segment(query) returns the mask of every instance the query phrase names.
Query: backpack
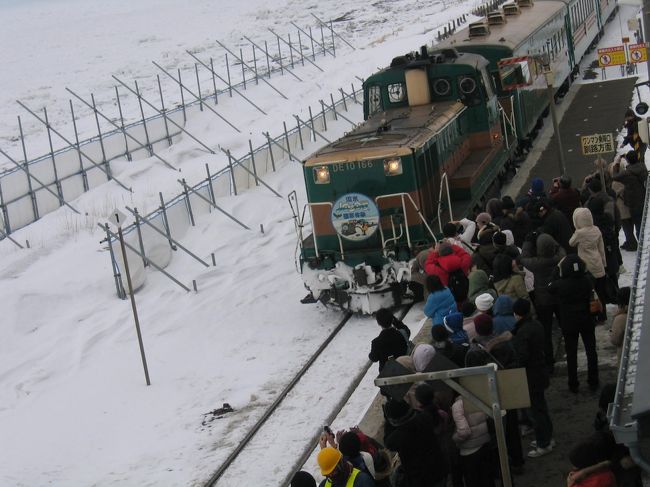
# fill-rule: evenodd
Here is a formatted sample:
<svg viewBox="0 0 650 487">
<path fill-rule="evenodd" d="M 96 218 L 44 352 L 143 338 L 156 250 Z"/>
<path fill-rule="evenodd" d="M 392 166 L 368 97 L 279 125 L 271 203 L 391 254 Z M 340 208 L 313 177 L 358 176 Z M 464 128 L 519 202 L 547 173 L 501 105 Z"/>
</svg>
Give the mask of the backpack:
<svg viewBox="0 0 650 487">
<path fill-rule="evenodd" d="M 469 288 L 469 281 L 463 270 L 460 268 L 448 273 L 448 287 L 452 293 L 454 297 L 457 302 L 462 302 L 466 300 L 468 296 Z"/>
</svg>

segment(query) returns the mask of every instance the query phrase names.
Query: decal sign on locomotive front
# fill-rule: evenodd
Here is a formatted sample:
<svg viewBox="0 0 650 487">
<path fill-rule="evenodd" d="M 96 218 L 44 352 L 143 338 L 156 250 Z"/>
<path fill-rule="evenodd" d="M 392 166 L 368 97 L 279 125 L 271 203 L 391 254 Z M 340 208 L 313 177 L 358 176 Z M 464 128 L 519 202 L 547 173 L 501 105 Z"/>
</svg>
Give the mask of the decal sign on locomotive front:
<svg viewBox="0 0 650 487">
<path fill-rule="evenodd" d="M 376 232 L 379 222 L 379 212 L 378 208 L 371 198 L 359 193 L 347 193 L 336 200 L 332 207 L 331 218 L 332 224 L 339 235 L 344 238 L 353 241 L 361 241 L 370 237 Z"/>
</svg>

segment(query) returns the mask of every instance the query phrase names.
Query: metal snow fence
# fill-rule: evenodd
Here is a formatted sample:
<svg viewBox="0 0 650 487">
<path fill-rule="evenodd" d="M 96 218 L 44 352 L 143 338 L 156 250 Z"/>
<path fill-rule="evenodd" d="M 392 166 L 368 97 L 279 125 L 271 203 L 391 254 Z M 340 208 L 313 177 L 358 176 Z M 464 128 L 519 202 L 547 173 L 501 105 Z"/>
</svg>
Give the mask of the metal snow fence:
<svg viewBox="0 0 650 487">
<path fill-rule="evenodd" d="M 147 118 L 141 108 L 139 121 L 125 124 L 119 89 L 115 86 L 116 104 L 119 114 L 119 123 L 98 110 L 93 95 L 90 103 L 69 90 L 79 100 L 93 111 L 98 134 L 80 142 L 73 104 L 69 102 L 74 131 L 74 141 L 60 136 L 68 145 L 54 151 L 51 141 L 51 127 L 45 114 L 45 121 L 37 117 L 46 129 L 50 144 L 50 153 L 32 159 L 28 159 L 24 135 L 20 126 L 24 159 L 19 167 L 8 169 L 0 174 L 0 211 L 3 217 L 1 240 L 14 231 L 28 225 L 91 189 L 111 180 L 110 163 L 118 159 L 137 160 L 153 156 L 168 165 L 156 152 L 167 147 L 183 132 L 177 127 L 184 125 L 189 111 L 202 110 L 213 98 L 216 105 L 218 97 L 244 87 L 252 81 L 257 84 L 264 77 L 270 78 L 273 73 L 288 71 L 289 58 L 295 54 L 304 63 L 311 47 L 311 61 L 315 60 L 317 55 L 336 55 L 335 37 L 352 46 L 333 30 L 332 24 L 318 20 L 321 42 L 317 33 L 293 25 L 298 29 L 293 41 L 290 34 L 286 40 L 277 36 L 278 48 L 276 53 L 265 40 L 264 46 L 245 37 L 250 43 L 249 49 L 240 48 L 238 55 L 221 45 L 236 58 L 242 67 L 242 79 L 236 82 L 231 79 L 229 61 L 226 53 L 227 82 L 224 87 L 217 89 L 213 58 L 209 66 L 204 62 L 199 63 L 208 71 L 210 78 L 203 84 L 214 87 L 211 93 L 201 93 L 198 64 L 193 67 L 198 89 L 197 99 L 185 102 L 184 86 L 180 86 L 180 105 L 166 110 L 161 84 L 158 78 L 161 111 Z M 100 118 L 116 128 L 102 132 L 99 122 Z M 43 185 L 34 184 L 31 172 L 43 181 Z M 177 82 L 182 82 L 179 68 Z M 53 190 L 59 197 L 51 196 Z M 23 105 L 25 109 L 36 115 Z"/>
<path fill-rule="evenodd" d="M 303 121 L 297 115 L 295 125 L 290 128 L 285 123 L 283 132 L 273 138 L 268 135 L 267 142 L 254 149 L 249 140 L 249 152 L 238 159 L 227 150 L 223 150 L 229 164 L 212 175 L 206 163 L 206 178 L 193 185 L 179 179 L 180 193 L 166 203 L 160 193 L 160 207 L 146 215 L 140 215 L 135 222 L 123 228 L 124 237 L 144 262 L 145 267 L 152 262 L 161 268 L 166 267 L 147 254 L 148 249 L 166 246 L 176 252 L 179 240 L 195 222 L 197 216 L 217 211 L 232 222 L 250 231 L 250 226 L 219 206 L 216 199 L 235 195 L 252 187 L 263 186 L 280 198 L 279 193 L 265 181 L 265 176 L 289 164 L 292 158 L 289 154 L 304 150 L 307 143 L 322 143 L 323 136 L 321 132 L 327 131 L 327 121 L 334 122 L 342 111 L 348 111 L 353 104 L 360 104 L 358 97 L 363 92 L 352 87 L 350 93 L 340 90 L 341 98 L 330 104 L 322 104 L 319 114 Z M 120 275 L 120 264 L 116 256 L 120 252 L 116 238 L 108 238 L 108 243 L 111 248 L 110 256 L 114 276 Z M 119 297 L 126 299 L 122 282 L 115 276 L 116 288 Z M 197 256 L 183 247 L 180 248 L 197 261 Z M 170 277 L 175 283 L 179 279 Z M 213 266 L 216 261 L 212 255 Z M 155 230 L 147 227 L 155 226 Z"/>
</svg>

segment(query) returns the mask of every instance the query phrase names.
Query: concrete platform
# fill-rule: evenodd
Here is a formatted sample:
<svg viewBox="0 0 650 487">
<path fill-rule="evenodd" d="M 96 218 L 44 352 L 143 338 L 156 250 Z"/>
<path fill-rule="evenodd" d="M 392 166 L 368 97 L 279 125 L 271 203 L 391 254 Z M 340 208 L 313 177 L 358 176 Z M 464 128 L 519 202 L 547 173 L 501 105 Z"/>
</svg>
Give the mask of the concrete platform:
<svg viewBox="0 0 650 487">
<path fill-rule="evenodd" d="M 622 128 L 625 111 L 630 104 L 636 77 L 627 78 L 576 85 L 578 90 L 571 99 L 563 102 L 570 102 L 559 125 L 565 157 L 567 173 L 573 180 L 574 187 L 580 186 L 585 176 L 594 170 L 594 162 L 597 156 L 582 156 L 580 136 L 598 133 L 611 133 L 615 135 Z M 524 184 L 519 188 L 510 188 L 509 194 L 524 194 L 530 186 L 530 180 L 535 176 L 543 179 L 547 190 L 553 178 L 558 177 L 560 173 L 556 136 L 553 135 L 537 161 L 529 170 Z M 552 121 L 550 115 L 544 121 L 544 129 L 552 130 Z M 609 162 L 613 161 L 614 153 L 602 156 Z M 533 147 L 543 142 L 539 138 L 533 142 Z M 525 162 L 522 169 L 527 170 Z"/>
</svg>

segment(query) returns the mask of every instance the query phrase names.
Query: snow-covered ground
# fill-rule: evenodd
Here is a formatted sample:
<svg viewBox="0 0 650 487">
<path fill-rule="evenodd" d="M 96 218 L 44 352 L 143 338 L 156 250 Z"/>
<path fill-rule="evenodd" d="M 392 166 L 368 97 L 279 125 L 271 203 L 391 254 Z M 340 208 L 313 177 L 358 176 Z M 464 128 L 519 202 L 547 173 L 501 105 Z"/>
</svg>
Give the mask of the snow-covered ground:
<svg viewBox="0 0 650 487">
<path fill-rule="evenodd" d="M 185 294 L 159 273 L 148 273 L 146 284 L 136 297 L 152 385 L 146 388 L 129 302 L 116 299 L 108 254 L 99 242 L 104 236 L 95 223 L 105 221 L 114 207 L 137 206 L 143 213 L 157 206 L 158 190 L 168 198 L 178 192 L 177 175 L 152 158 L 130 164 L 125 161 L 113 164 L 116 175 L 135 189 L 130 195 L 113 183 L 104 184 L 73 201 L 83 217 L 60 209 L 12 235 L 21 242 L 29 240 L 33 248 L 22 251 L 7 240 L 0 242 L 0 285 L 3 337 L 0 347 L 0 434 L 6 446 L 0 459 L 0 485 L 200 485 L 217 467 L 337 323 L 340 313 L 297 303 L 305 293 L 294 266 L 295 234 L 288 203 L 262 188 L 218 202 L 255 230 L 247 232 L 217 213 L 197 217 L 197 225 L 183 237 L 183 244 L 204 258 L 215 252 L 218 266 L 205 270 L 177 252 L 168 270 L 186 282 L 196 278 L 200 293 Z M 275 74 L 270 81 L 289 96 L 287 102 L 261 84 L 245 92 L 270 115 L 263 117 L 241 100 L 220 99 L 219 110 L 246 131 L 238 136 L 207 111 L 187 122 L 190 131 L 212 147 L 219 145 L 238 151 L 265 131 L 277 134 L 282 123 L 350 84 L 389 63 L 391 58 L 431 41 L 440 26 L 470 9 L 471 3 L 418 2 L 405 0 L 360 5 L 350 0 L 308 3 L 295 1 L 201 2 L 111 0 L 100 5 L 77 0 L 0 2 L 3 24 L 0 52 L 3 61 L 0 124 L 0 147 L 21 160 L 15 115 L 21 115 L 27 136 L 29 157 L 47 152 L 47 138 L 13 100 L 18 99 L 37 110 L 46 104 L 52 124 L 71 138 L 67 86 L 85 96 L 93 91 L 101 108 L 114 114 L 112 73 L 129 82 L 136 78 L 147 96 L 156 96 L 154 59 L 167 68 L 190 65 L 185 48 L 219 60 L 225 53 L 214 44 L 216 38 L 230 46 L 246 45 L 241 36 L 273 42 L 268 26 L 282 35 L 295 30 L 288 21 L 304 26 L 315 25 L 311 12 L 324 19 L 345 18 L 334 26 L 357 50 L 338 44 L 337 56 L 316 58 L 324 73 L 309 65 L 294 70 L 305 81 Z M 294 423 L 281 425 L 307 440 L 322 425 L 329 403 L 347 383 L 331 373 L 339 387 L 331 394 L 317 381 L 303 395 Z M 359 319 L 350 323 L 329 364 L 360 368 L 376 328 L 371 320 Z M 190 184 L 204 177 L 204 163 L 218 168 L 224 159 L 207 154 L 187 137 L 160 154 L 180 168 Z M 273 472 L 252 462 L 246 465 L 246 478 L 225 479 L 220 485 L 278 483 L 293 462 L 283 444 L 274 443 L 258 454 L 275 461 Z M 292 164 L 266 179 L 281 195 L 297 189 L 300 201 L 305 202 L 300 165 Z M 232 405 L 236 412 L 204 425 L 204 415 L 226 402 Z M 79 108 L 81 137 L 95 134 L 94 118 Z M 327 133 L 334 138 L 350 127 L 342 121 Z M 126 119 L 140 118 L 136 109 Z M 318 402 L 323 410 L 309 407 Z"/>
<path fill-rule="evenodd" d="M 99 242 L 104 236 L 95 223 L 104 222 L 114 207 L 137 206 L 143 213 L 157 206 L 158 190 L 169 196 L 178 192 L 177 174 L 161 166 L 155 159 L 114 164 L 116 174 L 135 188 L 131 195 L 109 182 L 74 201 L 84 217 L 60 209 L 13 235 L 20 241 L 29 239 L 33 248 L 21 251 L 6 240 L 0 242 L 0 286 L 3 339 L 0 343 L 0 436 L 5 447 L 0 458 L 0 485 L 199 485 L 217 468 L 278 393 L 336 325 L 340 313 L 297 303 L 305 293 L 294 266 L 295 234 L 288 203 L 261 188 L 219 202 L 255 229 L 247 232 L 217 213 L 200 216 L 181 242 L 204 258 L 215 252 L 218 266 L 205 270 L 177 251 L 168 270 L 185 281 L 197 279 L 200 293 L 185 294 L 159 273 L 149 272 L 145 286 L 136 296 L 152 385 L 146 388 L 129 302 L 116 299 L 109 257 Z M 94 92 L 102 109 L 113 110 L 111 73 L 127 81 L 138 79 L 147 96 L 156 97 L 154 59 L 171 68 L 192 64 L 184 49 L 223 60 L 215 38 L 230 46 L 247 45 L 242 36 L 273 42 L 269 27 L 282 34 L 296 30 L 288 22 L 315 26 L 311 12 L 323 19 L 344 18 L 333 25 L 357 50 L 338 44 L 337 56 L 316 58 L 324 73 L 308 65 L 294 69 L 304 82 L 275 74 L 270 81 L 290 97 L 285 101 L 261 84 L 245 91 L 270 114 L 264 117 L 240 100 L 220 99 L 220 110 L 246 131 L 237 136 L 207 111 L 189 121 L 188 127 L 209 145 L 245 150 L 248 138 L 259 138 L 262 130 L 277 134 L 282 123 L 322 99 L 388 63 L 392 57 L 431 41 L 439 27 L 472 8 L 473 2 L 452 3 L 399 0 L 360 4 L 351 0 L 312 2 L 289 0 L 234 2 L 159 0 L 112 0 L 99 4 L 77 0 L 0 1 L 3 28 L 0 34 L 1 84 L 0 147 L 21 159 L 15 116 L 21 114 L 32 155 L 46 152 L 47 139 L 12 100 L 18 99 L 37 109 L 46 104 L 53 124 L 70 136 L 66 86 L 85 94 Z M 218 485 L 279 484 L 306 440 L 319 430 L 349 377 L 365 362 L 369 342 L 378 330 L 371 319 L 354 319 L 347 327 L 326 367 L 333 385 L 317 379 L 298 396 L 294 420 L 276 427 L 278 432 L 252 453 L 265 461 L 252 460 Z M 191 184 L 204 176 L 204 163 L 218 168 L 224 159 L 206 154 L 187 138 L 160 154 L 178 166 Z M 297 189 L 300 201 L 305 202 L 301 168 L 294 163 L 266 179 L 281 195 Z M 364 394 L 344 415 L 345 427 L 357 420 L 373 391 L 365 382 Z M 228 402 L 236 412 L 203 425 L 204 415 Z M 620 24 L 624 30 L 626 17 L 609 25 L 604 45 L 620 37 Z M 81 135 L 94 135 L 94 119 L 82 110 Z M 333 137 L 350 127 L 342 121 L 328 132 Z M 632 256 L 627 252 L 625 267 L 632 272 Z M 281 442 L 291 432 L 291 448 Z M 418 323 L 417 309 L 410 323 Z M 126 117 L 139 118 L 137 110 Z"/>
</svg>

